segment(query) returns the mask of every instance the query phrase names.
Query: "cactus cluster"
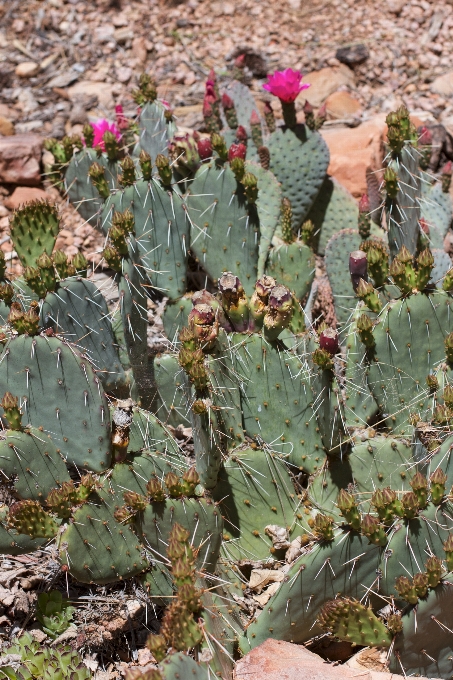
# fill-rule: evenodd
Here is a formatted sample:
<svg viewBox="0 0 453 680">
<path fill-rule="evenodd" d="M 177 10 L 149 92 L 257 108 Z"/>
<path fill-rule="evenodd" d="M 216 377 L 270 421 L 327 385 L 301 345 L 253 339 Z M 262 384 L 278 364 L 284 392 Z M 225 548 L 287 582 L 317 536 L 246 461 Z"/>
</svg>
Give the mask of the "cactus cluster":
<svg viewBox="0 0 453 680">
<path fill-rule="evenodd" d="M 297 122 L 293 98 L 282 99 L 284 125 L 277 125 L 269 101 L 262 114 L 242 82 L 222 86 L 212 73 L 207 83 L 203 112 L 208 135 L 178 135 L 172 111 L 158 99 L 153 80 L 144 75 L 134 96 L 141 109 L 120 140 L 106 131 L 102 147 L 93 148 L 93 132 L 47 144 L 56 161 L 50 170 L 86 220 L 105 234 L 104 258 L 119 288 L 119 304 L 112 310 L 85 272 L 87 263 L 54 251 L 59 216 L 49 204 L 35 204 L 13 214 L 11 236 L 25 269 L 23 277 L 11 281 L 0 259 L 0 383 L 5 393 L 0 404 L 4 429 L 0 435 L 1 468 L 15 502 L 0 508 L 0 550 L 5 553 L 29 552 L 52 540 L 65 570 L 81 582 L 103 584 L 137 576 L 153 601 L 166 606 L 159 632 L 147 640 L 159 667 L 147 674 L 148 679 L 231 677 L 234 659 L 270 637 L 300 643 L 324 632 L 355 644 L 387 647 L 391 671 L 440 678 L 451 677 L 453 536 L 452 484 L 453 364 L 453 271 L 438 247 L 452 220 L 448 167 L 440 179 L 426 174 L 427 136 L 421 144 L 404 107 L 388 116 L 388 150 L 379 211 L 371 215 L 367 196 L 358 205 L 349 193 L 327 175 L 329 153 L 319 131 L 325 113 L 305 108 L 305 124 Z M 275 566 L 281 577 L 268 591 L 246 626 L 239 613 L 253 565 Z M 150 360 L 147 350 L 147 297 L 167 297 L 163 321 L 170 350 Z M 336 327 L 316 318 L 315 255 L 323 256 L 335 304 Z M 180 425 L 193 428 L 193 457 L 189 460 L 171 432 Z M 63 611 L 52 626 L 65 625 Z"/>
</svg>

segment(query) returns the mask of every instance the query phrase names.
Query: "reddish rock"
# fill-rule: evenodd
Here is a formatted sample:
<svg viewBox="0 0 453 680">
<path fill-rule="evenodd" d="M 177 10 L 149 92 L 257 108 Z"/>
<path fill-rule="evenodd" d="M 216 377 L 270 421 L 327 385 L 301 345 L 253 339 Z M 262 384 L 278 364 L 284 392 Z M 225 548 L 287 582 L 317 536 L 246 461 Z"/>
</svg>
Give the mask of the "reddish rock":
<svg viewBox="0 0 453 680">
<path fill-rule="evenodd" d="M 36 186 L 40 184 L 41 178 L 40 166 L 41 156 L 42 140 L 40 136 L 35 134 L 23 134 L 0 138 L 0 183 L 24 185 L 29 186 Z"/>
<path fill-rule="evenodd" d="M 16 187 L 13 193 L 4 201 L 4 205 L 11 210 L 15 210 L 24 204 L 36 200 L 45 199 L 49 199 L 49 195 L 44 191 L 38 188 L 30 187 Z"/>
<path fill-rule="evenodd" d="M 355 77 L 353 71 L 343 64 L 337 67 L 327 67 L 320 70 L 309 73 L 304 76 L 303 82 L 311 84 L 309 88 L 300 95 L 300 100 L 307 99 L 314 107 L 318 107 L 333 93 L 337 91 L 343 86 L 355 86 Z"/>
<path fill-rule="evenodd" d="M 340 91 L 332 94 L 328 97 L 325 103 L 329 119 L 335 119 L 350 118 L 358 115 L 361 110 L 361 105 L 352 95 L 345 91 Z"/>
<path fill-rule="evenodd" d="M 322 129 L 321 133 L 329 148 L 331 157 L 328 173 L 335 178 L 353 194 L 356 198 L 360 198 L 367 190 L 366 173 L 382 169 L 384 149 L 383 142 L 386 131 L 385 116 L 378 116 L 354 128 L 338 128 Z"/>
<path fill-rule="evenodd" d="M 234 680 L 401 680 L 401 676 L 393 674 L 377 672 L 366 668 L 360 670 L 343 665 L 333 666 L 308 650 L 305 647 L 286 642 L 269 639 L 263 643 L 237 662 L 234 675 Z"/>
</svg>

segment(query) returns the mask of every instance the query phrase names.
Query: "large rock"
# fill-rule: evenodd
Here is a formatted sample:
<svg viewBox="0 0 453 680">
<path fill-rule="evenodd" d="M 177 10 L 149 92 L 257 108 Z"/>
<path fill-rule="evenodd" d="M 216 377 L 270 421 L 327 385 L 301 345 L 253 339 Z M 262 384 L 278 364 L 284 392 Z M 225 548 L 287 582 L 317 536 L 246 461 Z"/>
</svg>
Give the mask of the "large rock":
<svg viewBox="0 0 453 680">
<path fill-rule="evenodd" d="M 33 134 L 20 134 L 12 136 L 0 138 L 0 183 L 11 184 L 16 184 L 26 186 L 35 186 L 39 185 L 41 180 L 40 163 L 41 159 L 42 139 L 39 135 Z"/>
<path fill-rule="evenodd" d="M 113 110 L 114 104 L 114 100 L 112 90 L 113 84 L 95 81 L 83 80 L 68 88 L 67 92 L 70 99 L 73 101 L 77 100 L 82 95 L 97 95 L 100 107 Z"/>
<path fill-rule="evenodd" d="M 334 666 L 328 663 L 302 646 L 286 642 L 269 639 L 263 643 L 237 662 L 234 675 L 234 680 L 401 680 L 403 676 L 387 673 L 378 672 L 365 668 L 361 670 L 344 665 Z"/>
<path fill-rule="evenodd" d="M 33 187 L 20 187 L 16 187 L 12 194 L 4 201 L 4 205 L 9 209 L 14 210 L 27 203 L 36 200 L 50 199 L 50 195 L 41 189 Z"/>
<path fill-rule="evenodd" d="M 315 107 L 319 107 L 329 96 L 344 86 L 355 86 L 355 79 L 353 71 L 343 64 L 337 67 L 327 67 L 320 70 L 309 73 L 304 76 L 303 82 L 308 83 L 312 86 L 304 91 L 302 96 L 306 99 Z"/>
<path fill-rule="evenodd" d="M 453 96 L 453 71 L 450 71 L 438 77 L 432 82 L 430 86 L 431 92 L 444 96 Z"/>
<path fill-rule="evenodd" d="M 360 198 L 367 190 L 367 183 L 366 178 L 367 172 L 375 172 L 382 169 L 384 150 L 383 140 L 387 129 L 385 122 L 385 116 L 378 116 L 354 128 L 330 128 L 322 129 L 321 133 L 330 150 L 330 164 L 327 172 L 334 177 L 356 197 Z"/>
<path fill-rule="evenodd" d="M 346 91 L 340 91 L 332 94 L 327 98 L 326 103 L 327 114 L 330 119 L 338 119 L 355 117 L 359 115 L 361 108 L 359 101 Z"/>
</svg>

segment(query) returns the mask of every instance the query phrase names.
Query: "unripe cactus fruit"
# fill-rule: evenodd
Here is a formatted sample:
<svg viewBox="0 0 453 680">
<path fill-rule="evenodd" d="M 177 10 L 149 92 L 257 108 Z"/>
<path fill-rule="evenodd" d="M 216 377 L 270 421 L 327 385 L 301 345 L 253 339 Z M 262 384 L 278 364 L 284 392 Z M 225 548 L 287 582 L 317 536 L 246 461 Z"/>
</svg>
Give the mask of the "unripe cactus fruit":
<svg viewBox="0 0 453 680">
<path fill-rule="evenodd" d="M 428 575 L 422 572 L 420 573 L 416 573 L 413 578 L 413 584 L 416 593 L 419 598 L 422 598 L 426 596 L 428 588 Z"/>
<path fill-rule="evenodd" d="M 402 497 L 401 502 L 403 509 L 404 517 L 407 519 L 411 519 L 415 518 L 418 514 L 420 507 L 418 497 L 415 492 L 406 492 Z"/>
<path fill-rule="evenodd" d="M 425 509 L 427 505 L 428 499 L 428 481 L 425 476 L 418 471 L 410 481 L 410 485 L 417 498 L 420 509 Z"/>
<path fill-rule="evenodd" d="M 369 316 L 365 314 L 361 314 L 356 323 L 358 333 L 361 341 L 367 348 L 371 348 L 375 346 L 375 342 L 373 334 L 373 323 Z"/>
<path fill-rule="evenodd" d="M 226 145 L 225 140 L 222 135 L 216 132 L 211 135 L 211 142 L 213 148 L 219 156 L 221 160 L 228 160 L 228 151 Z"/>
<path fill-rule="evenodd" d="M 275 117 L 271 103 L 265 100 L 264 105 L 264 114 L 265 120 L 269 133 L 274 132 L 276 127 L 275 122 Z"/>
<path fill-rule="evenodd" d="M 151 652 L 154 657 L 158 663 L 164 659 L 166 655 L 167 651 L 167 645 L 165 639 L 163 635 L 150 634 L 146 642 L 146 646 Z"/>
<path fill-rule="evenodd" d="M 261 147 L 263 144 L 263 140 L 261 124 L 260 118 L 255 110 L 253 110 L 250 119 L 250 126 L 252 139 L 254 143 L 257 148 Z"/>
<path fill-rule="evenodd" d="M 417 262 L 418 267 L 417 276 L 417 287 L 419 291 L 423 291 L 429 281 L 431 277 L 431 273 L 434 266 L 434 257 L 429 249 L 425 249 L 418 255 Z"/>
<path fill-rule="evenodd" d="M 386 192 L 390 199 L 394 199 L 397 195 L 399 190 L 398 182 L 398 178 L 396 173 L 391 167 L 387 167 L 384 173 L 384 178 L 385 188 Z"/>
<path fill-rule="evenodd" d="M 188 322 L 194 333 L 204 351 L 208 351 L 213 348 L 218 334 L 218 324 L 216 321 L 216 315 L 212 307 L 207 304 L 196 304 L 189 314 Z"/>
<path fill-rule="evenodd" d="M 245 172 L 245 164 L 244 160 L 240 157 L 235 156 L 230 163 L 230 167 L 235 177 L 236 181 L 241 182 L 244 176 Z"/>
<path fill-rule="evenodd" d="M 163 185 L 168 187 L 171 183 L 172 179 L 172 173 L 169 162 L 168 158 L 162 154 L 158 154 L 155 161 L 159 176 Z"/>
<path fill-rule="evenodd" d="M 146 488 L 148 494 L 152 501 L 159 502 L 163 501 L 165 498 L 165 492 L 161 482 L 156 477 L 152 477 L 147 483 Z"/>
<path fill-rule="evenodd" d="M 382 304 L 378 294 L 371 284 L 366 282 L 362 279 L 359 280 L 356 291 L 357 297 L 365 302 L 370 311 L 377 313 L 382 309 Z"/>
<path fill-rule="evenodd" d="M 6 392 L 3 397 L 2 401 L 0 402 L 0 406 L 2 407 L 4 412 L 4 416 L 8 422 L 9 429 L 18 431 L 22 429 L 21 424 L 21 419 L 22 415 L 18 405 L 18 399 L 15 395 L 14 397 L 10 392 Z"/>
<path fill-rule="evenodd" d="M 12 286 L 8 282 L 0 283 L 0 299 L 7 305 L 11 304 L 14 297 L 14 290 Z"/>
<path fill-rule="evenodd" d="M 258 196 L 258 182 L 256 176 L 250 172 L 246 172 L 242 180 L 242 184 L 245 190 L 245 194 L 249 203 L 251 204 L 255 204 L 257 200 Z"/>
<path fill-rule="evenodd" d="M 120 163 L 122 174 L 119 178 L 119 183 L 125 187 L 130 186 L 134 184 L 136 180 L 135 165 L 133 159 L 128 154 Z"/>
<path fill-rule="evenodd" d="M 429 374 L 426 378 L 426 384 L 427 384 L 430 391 L 432 393 L 436 392 L 439 387 L 439 383 L 437 377 L 433 374 Z"/>
<path fill-rule="evenodd" d="M 93 147 L 94 137 L 94 130 L 92 125 L 88 123 L 83 126 L 82 134 L 83 132 L 83 139 L 85 143 L 86 147 L 91 148 Z"/>
<path fill-rule="evenodd" d="M 453 571 L 453 534 L 449 534 L 449 535 L 443 544 L 443 548 L 445 553 L 445 557 L 447 565 L 448 571 Z"/>
<path fill-rule="evenodd" d="M 234 130 L 238 127 L 238 121 L 235 106 L 233 101 L 227 93 L 223 93 L 221 99 L 222 105 L 225 115 L 226 120 L 229 127 Z"/>
<path fill-rule="evenodd" d="M 110 191 L 105 175 L 105 169 L 99 164 L 95 162 L 91 166 L 88 174 L 101 197 L 105 199 L 110 195 Z"/>
<path fill-rule="evenodd" d="M 418 600 L 418 596 L 414 585 L 412 581 L 406 576 L 401 576 L 396 579 L 395 584 L 395 589 L 398 593 L 400 597 L 406 601 L 411 604 L 417 604 Z"/>
<path fill-rule="evenodd" d="M 368 195 L 364 194 L 360 200 L 359 205 L 359 217 L 358 228 L 361 238 L 365 240 L 369 238 L 370 234 L 371 223 L 370 210 L 370 204 Z"/>
<path fill-rule="evenodd" d="M 360 531 L 361 525 L 361 517 L 354 496 L 346 491 L 345 489 L 341 489 L 337 498 L 337 505 L 341 513 L 351 527 L 356 531 Z"/>
<path fill-rule="evenodd" d="M 333 529 L 334 527 L 334 521 L 332 517 L 321 513 L 318 513 L 315 518 L 313 524 L 313 530 L 315 535 L 318 540 L 332 541 L 334 537 Z"/>
<path fill-rule="evenodd" d="M 108 266 L 112 269 L 117 272 L 122 272 L 122 260 L 121 255 L 117 249 L 113 246 L 108 246 L 102 251 L 102 255 Z"/>
<path fill-rule="evenodd" d="M 363 534 L 367 537 L 372 544 L 384 546 L 387 542 L 387 538 L 384 529 L 382 525 L 378 519 L 369 514 L 367 514 L 362 517 L 361 526 L 361 530 Z"/>
<path fill-rule="evenodd" d="M 430 588 L 435 588 L 439 584 L 441 580 L 442 568 L 442 563 L 440 559 L 435 556 L 431 556 L 425 564 L 425 567 L 428 579 L 428 584 Z"/>
<path fill-rule="evenodd" d="M 435 505 L 439 505 L 442 501 L 445 494 L 445 484 L 447 480 L 447 476 L 441 468 L 437 468 L 430 476 L 430 484 L 431 502 Z"/>
</svg>

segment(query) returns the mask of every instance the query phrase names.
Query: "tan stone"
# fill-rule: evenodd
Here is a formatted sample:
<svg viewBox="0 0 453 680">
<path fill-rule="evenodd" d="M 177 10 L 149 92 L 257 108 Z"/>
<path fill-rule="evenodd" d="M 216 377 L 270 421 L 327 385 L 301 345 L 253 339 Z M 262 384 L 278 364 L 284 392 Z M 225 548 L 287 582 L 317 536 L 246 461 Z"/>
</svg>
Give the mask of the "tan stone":
<svg viewBox="0 0 453 680">
<path fill-rule="evenodd" d="M 382 168 L 383 160 L 383 141 L 386 131 L 385 116 L 378 116 L 354 128 L 340 128 L 322 129 L 321 133 L 330 150 L 330 164 L 327 172 L 335 178 L 353 194 L 357 199 L 367 192 L 366 171 L 376 172 Z"/>
<path fill-rule="evenodd" d="M 27 203 L 36 200 L 45 199 L 49 199 L 49 195 L 44 191 L 38 188 L 30 187 L 24 187 L 16 187 L 12 194 L 4 202 L 5 206 L 11 210 L 14 210 Z"/>
<path fill-rule="evenodd" d="M 137 37 L 132 40 L 132 54 L 141 64 L 145 63 L 147 58 L 147 54 L 146 41 L 144 37 Z"/>
<path fill-rule="evenodd" d="M 38 186 L 41 181 L 41 168 L 40 168 L 42 144 L 42 138 L 36 134 L 22 134 L 6 137 L 0 137 L 0 183 L 21 185 L 24 186 Z"/>
<path fill-rule="evenodd" d="M 431 83 L 430 88 L 431 92 L 444 96 L 449 96 L 453 95 L 453 70 L 438 77 Z"/>
<path fill-rule="evenodd" d="M 344 665 L 334 666 L 326 662 L 322 658 L 306 649 L 305 647 L 287 642 L 268 639 L 263 643 L 237 662 L 234 673 L 234 680 L 401 680 L 401 676 L 387 672 L 383 673 L 364 668 L 361 670 Z"/>
<path fill-rule="evenodd" d="M 30 78 L 36 76 L 40 69 L 40 65 L 34 62 L 30 61 L 28 62 L 23 62 L 17 65 L 15 72 L 16 76 L 23 78 Z"/>
<path fill-rule="evenodd" d="M 14 125 L 11 120 L 1 115 L 0 116 L 0 135 L 7 136 L 9 136 L 14 135 Z"/>
<path fill-rule="evenodd" d="M 345 91 L 341 91 L 331 94 L 326 101 L 327 114 L 330 119 L 340 119 L 353 117 L 358 115 L 361 110 L 361 105 L 352 95 Z"/>
<path fill-rule="evenodd" d="M 320 70 L 309 73 L 304 76 L 303 81 L 312 85 L 308 89 L 302 92 L 300 96 L 301 99 L 305 98 L 315 107 L 319 107 L 330 95 L 337 91 L 343 86 L 355 86 L 355 79 L 353 71 L 343 64 L 337 67 L 327 67 Z"/>
<path fill-rule="evenodd" d="M 68 96 L 72 100 L 76 100 L 81 95 L 96 95 L 98 98 L 99 104 L 102 108 L 113 109 L 114 104 L 114 100 L 112 91 L 113 85 L 108 83 L 85 80 L 84 81 L 80 81 L 67 89 Z"/>
</svg>

